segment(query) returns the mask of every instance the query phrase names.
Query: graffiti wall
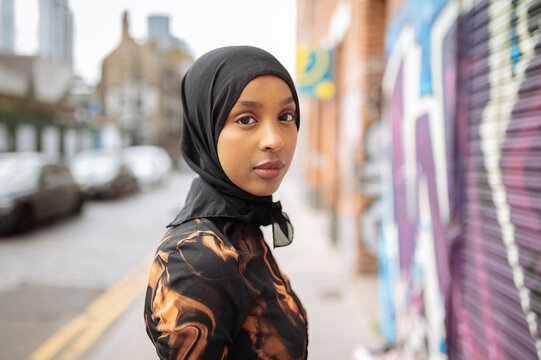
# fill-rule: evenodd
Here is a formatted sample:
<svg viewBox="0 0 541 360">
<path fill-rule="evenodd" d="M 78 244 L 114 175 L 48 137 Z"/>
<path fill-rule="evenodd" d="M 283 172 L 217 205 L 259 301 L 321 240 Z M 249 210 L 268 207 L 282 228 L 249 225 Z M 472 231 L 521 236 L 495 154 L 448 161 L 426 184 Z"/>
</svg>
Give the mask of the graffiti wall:
<svg viewBox="0 0 541 360">
<path fill-rule="evenodd" d="M 387 316 L 382 324 L 383 332 L 389 341 L 400 342 L 417 354 L 428 358 L 491 359 L 524 359 L 539 358 L 541 353 L 539 318 L 541 311 L 541 204 L 541 162 L 538 157 L 541 153 L 541 55 L 540 31 L 541 7 L 536 1 L 510 1 L 406 0 L 389 21 L 386 33 L 386 64 L 384 80 L 385 116 L 389 163 L 385 166 L 382 199 L 383 212 L 380 247 L 381 281 Z"/>
</svg>

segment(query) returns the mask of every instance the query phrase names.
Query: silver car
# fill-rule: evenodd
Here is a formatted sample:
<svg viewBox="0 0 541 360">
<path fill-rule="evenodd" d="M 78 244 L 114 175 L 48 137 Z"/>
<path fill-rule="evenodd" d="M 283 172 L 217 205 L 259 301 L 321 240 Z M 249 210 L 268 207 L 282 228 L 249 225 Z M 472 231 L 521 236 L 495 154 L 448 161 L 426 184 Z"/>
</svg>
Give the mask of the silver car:
<svg viewBox="0 0 541 360">
<path fill-rule="evenodd" d="M 0 155 L 0 233 L 4 234 L 28 230 L 37 223 L 49 219 L 69 214 L 81 212 L 85 197 L 73 178 L 69 168 L 46 158 L 43 154 L 28 152 L 20 153 L 4 153 Z"/>
<path fill-rule="evenodd" d="M 144 187 L 151 187 L 159 185 L 166 181 L 172 170 L 172 161 L 169 155 L 163 148 L 149 145 L 143 146 L 134 146 L 126 147 L 123 151 L 123 156 L 126 162 L 137 178 L 140 185 Z"/>
<path fill-rule="evenodd" d="M 120 152 L 99 149 L 95 150 L 87 150 L 79 153 L 71 160 L 71 168 L 77 182 L 89 197 L 100 198 L 115 198 L 136 192 L 139 188 L 137 179 L 125 162 Z"/>
</svg>

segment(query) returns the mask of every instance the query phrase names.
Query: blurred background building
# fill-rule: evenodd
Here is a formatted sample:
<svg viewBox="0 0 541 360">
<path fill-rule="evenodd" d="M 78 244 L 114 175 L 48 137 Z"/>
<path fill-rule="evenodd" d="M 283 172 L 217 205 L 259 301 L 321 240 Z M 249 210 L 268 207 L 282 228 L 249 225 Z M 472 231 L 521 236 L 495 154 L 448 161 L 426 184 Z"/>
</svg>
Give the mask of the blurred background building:
<svg viewBox="0 0 541 360">
<path fill-rule="evenodd" d="M 170 31 L 170 17 L 167 15 L 155 15 L 149 15 L 147 19 L 148 27 L 148 38 L 150 42 L 155 42 L 158 51 L 165 52 L 175 48 L 179 48 L 189 53 L 188 45 L 182 40 L 172 35 Z"/>
<path fill-rule="evenodd" d="M 79 139 L 76 133 L 77 124 L 74 115 L 74 108 L 64 101 L 70 91 L 73 78 L 72 70 L 73 34 L 72 16 L 66 1 L 40 1 L 40 55 L 19 55 L 14 52 L 14 1 L 3 0 L 0 4 L 1 13 L 0 20 L 0 43 L 3 50 L 0 55 L 0 151 L 42 151 L 58 159 L 61 154 L 73 154 L 80 150 Z"/>
<path fill-rule="evenodd" d="M 72 154 L 77 151 L 74 137 L 68 128 L 75 125 L 72 114 L 74 110 L 61 104 L 69 89 L 72 77 L 71 70 L 65 66 L 37 56 L 26 56 L 11 54 L 0 54 L 0 142 L 2 151 L 43 151 L 58 156 L 61 151 Z M 59 137 L 62 132 L 66 137 L 63 142 Z"/>
<path fill-rule="evenodd" d="M 14 9 L 12 0 L 2 0 L 0 21 L 2 45 L 5 51 L 0 52 L 0 151 L 36 151 L 45 152 L 57 159 L 68 160 L 81 150 L 93 148 L 117 148 L 130 145 L 158 145 L 166 148 L 174 159 L 179 157 L 177 142 L 180 135 L 180 122 L 182 111 L 179 99 L 181 77 L 194 60 L 186 43 L 169 32 L 169 20 L 168 16 L 150 17 L 149 22 L 165 30 L 159 39 L 151 36 L 155 31 L 149 25 L 149 38 L 140 43 L 134 40 L 129 33 L 127 12 L 122 20 L 121 41 L 116 49 L 103 59 L 102 78 L 97 86 L 90 85 L 85 80 L 73 73 L 73 35 L 75 23 L 67 0 L 39 0 L 39 50 L 37 55 L 19 55 L 13 52 Z"/>
<path fill-rule="evenodd" d="M 15 19 L 14 4 L 14 0 L 1 0 L 0 3 L 0 52 L 13 52 L 15 48 Z"/>
<path fill-rule="evenodd" d="M 148 37 L 150 41 L 154 41 L 156 43 L 156 47 L 161 51 L 168 49 L 171 46 L 172 38 L 170 31 L 170 20 L 169 16 L 165 15 L 152 15 L 147 17 L 148 29 Z"/>
<path fill-rule="evenodd" d="M 39 0 L 39 55 L 44 58 L 52 60 L 54 62 L 68 65 L 71 69 L 73 65 L 73 50 L 74 26 L 73 15 L 71 11 L 67 0 Z"/>
<path fill-rule="evenodd" d="M 180 136 L 182 109 L 179 99 L 181 77 L 193 61 L 192 57 L 185 49 L 178 46 L 181 42 L 175 42 L 173 37 L 168 31 L 169 18 L 164 16 L 149 18 L 149 41 L 144 44 L 137 43 L 129 33 L 128 15 L 126 11 L 122 24 L 122 38 L 120 44 L 102 62 L 102 77 L 98 87 L 99 96 L 103 106 L 103 119 L 106 124 L 115 126 L 122 135 L 122 145 L 138 145 L 149 144 L 158 145 L 167 149 L 173 158 L 178 158 L 179 154 L 177 143 Z"/>
<path fill-rule="evenodd" d="M 300 93 L 306 95 L 303 99 L 303 123 L 308 134 L 304 148 L 307 180 L 314 205 L 328 209 L 333 219 L 332 239 L 343 251 L 351 266 L 367 272 L 376 271 L 376 263 L 379 222 L 378 209 L 379 196 L 378 157 L 381 153 L 377 147 L 379 143 L 371 139 L 376 136 L 380 118 L 381 84 L 384 62 L 383 44 L 385 24 L 385 1 L 328 1 L 304 0 L 298 2 L 298 39 L 299 45 L 297 78 Z"/>
</svg>

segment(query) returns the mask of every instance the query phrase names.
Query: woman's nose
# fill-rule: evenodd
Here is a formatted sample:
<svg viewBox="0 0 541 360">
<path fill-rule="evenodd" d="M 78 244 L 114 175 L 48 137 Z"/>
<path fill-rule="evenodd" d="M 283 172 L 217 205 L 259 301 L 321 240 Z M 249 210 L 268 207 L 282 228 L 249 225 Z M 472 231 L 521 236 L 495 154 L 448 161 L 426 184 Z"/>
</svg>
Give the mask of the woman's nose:
<svg viewBox="0 0 541 360">
<path fill-rule="evenodd" d="M 270 151 L 279 151 L 284 145 L 284 140 L 280 130 L 279 124 L 274 121 L 266 121 L 263 127 L 261 127 L 262 131 L 261 135 L 260 146 L 261 150 Z"/>
</svg>

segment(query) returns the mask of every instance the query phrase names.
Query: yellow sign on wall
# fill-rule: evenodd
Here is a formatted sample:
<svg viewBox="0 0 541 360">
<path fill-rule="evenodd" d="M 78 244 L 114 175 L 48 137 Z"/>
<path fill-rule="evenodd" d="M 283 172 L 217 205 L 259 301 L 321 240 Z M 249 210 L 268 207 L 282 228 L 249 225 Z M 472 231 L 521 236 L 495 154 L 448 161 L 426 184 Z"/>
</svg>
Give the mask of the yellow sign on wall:
<svg viewBox="0 0 541 360">
<path fill-rule="evenodd" d="M 300 94 L 307 95 L 322 100 L 329 100 L 334 97 L 336 90 L 333 77 L 333 52 L 325 49 L 317 49 L 311 48 L 306 45 L 299 45 L 297 49 L 297 88 Z"/>
</svg>

